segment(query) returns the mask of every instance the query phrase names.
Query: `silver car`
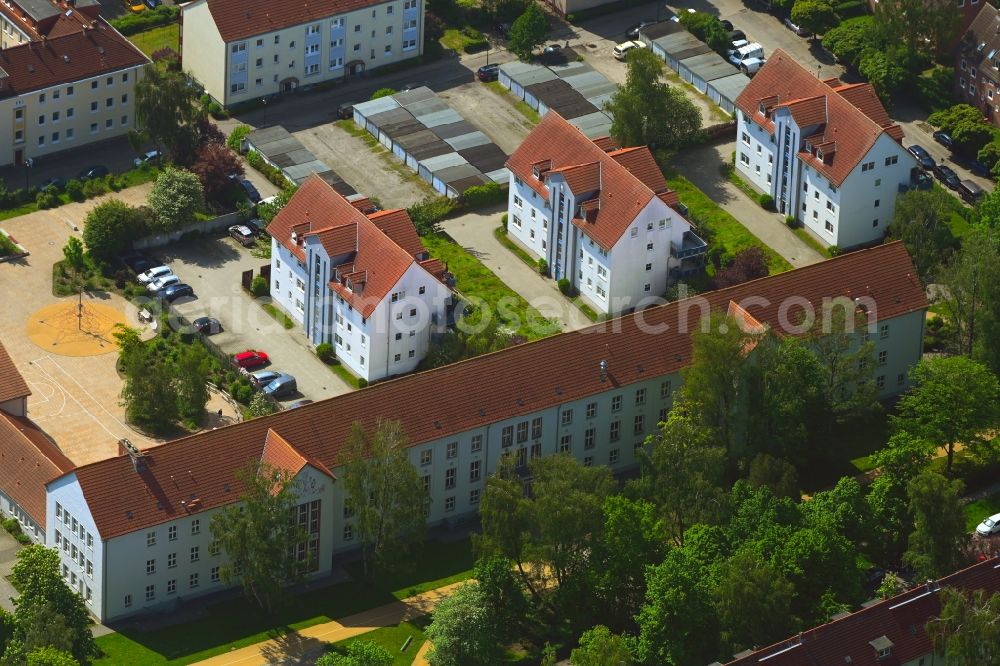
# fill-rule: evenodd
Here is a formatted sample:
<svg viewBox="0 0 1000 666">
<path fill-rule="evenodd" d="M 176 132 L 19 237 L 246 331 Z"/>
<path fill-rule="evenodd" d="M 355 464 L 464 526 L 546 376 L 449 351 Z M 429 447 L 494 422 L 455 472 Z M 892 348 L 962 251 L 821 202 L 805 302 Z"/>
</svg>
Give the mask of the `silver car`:
<svg viewBox="0 0 1000 666">
<path fill-rule="evenodd" d="M 1000 512 L 987 518 L 978 525 L 976 529 L 977 534 L 981 536 L 989 536 L 998 532 L 1000 532 Z"/>
</svg>

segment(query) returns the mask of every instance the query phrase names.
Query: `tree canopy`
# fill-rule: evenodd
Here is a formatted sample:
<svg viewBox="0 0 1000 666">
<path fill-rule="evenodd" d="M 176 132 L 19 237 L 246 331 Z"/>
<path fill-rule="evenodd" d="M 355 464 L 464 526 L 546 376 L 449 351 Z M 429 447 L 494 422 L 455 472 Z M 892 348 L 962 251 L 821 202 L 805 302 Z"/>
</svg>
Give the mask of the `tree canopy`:
<svg viewBox="0 0 1000 666">
<path fill-rule="evenodd" d="M 195 221 L 195 214 L 204 209 L 204 192 L 203 187 L 197 176 L 192 172 L 168 166 L 158 176 L 148 197 L 148 203 L 155 216 L 156 232 L 168 232 L 184 228 Z"/>
<path fill-rule="evenodd" d="M 426 658 L 431 666 L 486 666 L 496 663 L 499 656 L 499 628 L 496 617 L 490 612 L 491 607 L 486 603 L 478 583 L 468 582 L 461 585 L 449 596 L 441 601 L 435 609 L 426 633 L 433 646 Z"/>
<path fill-rule="evenodd" d="M 957 570 L 964 560 L 963 549 L 969 538 L 966 528 L 961 496 L 964 485 L 960 480 L 951 481 L 934 471 L 925 471 L 908 482 L 907 489 L 915 528 L 910 535 L 908 549 L 904 555 L 904 562 L 913 567 L 919 579 L 935 579 Z"/>
<path fill-rule="evenodd" d="M 129 205 L 120 200 L 112 198 L 93 207 L 84 218 L 82 237 L 89 254 L 98 261 L 111 261 L 131 247 L 131 243 L 146 233 L 146 218 L 140 209 Z"/>
<path fill-rule="evenodd" d="M 663 62 L 647 49 L 637 48 L 629 51 L 626 57 L 627 67 L 626 81 L 605 105 L 605 110 L 612 115 L 611 136 L 622 146 L 648 146 L 652 149 L 676 150 L 690 143 L 700 132 L 702 120 L 700 112 L 679 88 L 670 86 L 662 81 Z"/>
<path fill-rule="evenodd" d="M 964 210 L 951 194 L 941 188 L 934 188 L 929 190 L 912 189 L 898 196 L 893 219 L 888 228 L 888 237 L 903 242 L 913 261 L 922 283 L 926 285 L 936 280 L 942 267 L 949 262 L 952 254 L 960 245 L 951 230 L 953 216 L 962 215 Z"/>
<path fill-rule="evenodd" d="M 791 13 L 792 21 L 816 35 L 823 35 L 837 24 L 837 16 L 832 3 L 827 0 L 795 0 Z"/>
<path fill-rule="evenodd" d="M 522 60 L 530 60 L 533 50 L 544 42 L 549 31 L 548 19 L 536 1 L 532 0 L 527 5 L 524 11 L 512 24 L 508 36 L 508 49 Z"/>
<path fill-rule="evenodd" d="M 926 630 L 933 642 L 936 653 L 943 655 L 950 666 L 977 666 L 992 662 L 1000 652 L 1000 594 L 979 590 L 967 592 L 944 586 L 939 592 L 941 603 L 940 615 L 926 624 Z"/>
<path fill-rule="evenodd" d="M 135 105 L 136 124 L 139 129 L 138 141 L 147 140 L 165 148 L 173 159 L 181 163 L 187 163 L 193 155 L 189 154 L 197 142 L 198 131 L 197 122 L 203 112 L 196 103 L 196 91 L 182 72 L 150 66 L 136 84 L 135 95 Z"/>
</svg>

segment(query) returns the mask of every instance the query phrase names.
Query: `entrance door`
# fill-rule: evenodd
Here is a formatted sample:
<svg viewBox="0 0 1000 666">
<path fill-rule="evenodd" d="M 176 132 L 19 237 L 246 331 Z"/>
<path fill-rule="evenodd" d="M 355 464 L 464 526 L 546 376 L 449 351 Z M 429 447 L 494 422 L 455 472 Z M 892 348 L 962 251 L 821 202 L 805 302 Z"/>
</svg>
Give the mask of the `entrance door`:
<svg viewBox="0 0 1000 666">
<path fill-rule="evenodd" d="M 19 167 L 23 165 L 24 156 L 23 149 L 15 149 L 14 158 L 14 165 Z"/>
</svg>

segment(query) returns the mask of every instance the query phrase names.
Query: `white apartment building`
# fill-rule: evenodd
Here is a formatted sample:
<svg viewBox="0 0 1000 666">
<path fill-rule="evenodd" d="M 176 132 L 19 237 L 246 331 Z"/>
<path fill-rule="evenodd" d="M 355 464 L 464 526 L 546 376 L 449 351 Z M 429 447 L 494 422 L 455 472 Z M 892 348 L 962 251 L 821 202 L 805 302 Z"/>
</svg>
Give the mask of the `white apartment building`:
<svg viewBox="0 0 1000 666">
<path fill-rule="evenodd" d="M 882 241 L 893 216 L 898 187 L 909 184 L 916 161 L 902 145 L 903 130 L 890 119 L 870 84 L 844 84 L 836 79 L 820 80 L 785 53 L 778 49 L 737 99 L 738 117 L 736 169 L 756 188 L 773 196 L 777 212 L 795 217 L 824 244 L 846 248 Z"/>
<path fill-rule="evenodd" d="M 267 228 L 272 238 L 271 295 L 302 327 L 312 344 L 331 343 L 339 360 L 355 374 L 368 382 L 413 371 L 429 350 L 432 333 L 443 331 L 452 295 L 444 265 L 436 259 L 430 259 L 405 210 L 380 211 L 366 215 L 315 174 L 308 178 Z"/>
<path fill-rule="evenodd" d="M 533 256 L 546 261 L 553 280 L 567 279 L 578 293 L 599 313 L 616 314 L 656 303 L 679 278 L 701 271 L 706 244 L 692 232 L 688 221 L 674 208 L 679 203 L 676 194 L 668 190 L 663 176 L 647 147 L 616 149 L 608 139 L 592 140 L 554 112 L 547 113 L 506 163 L 510 173 L 507 234 Z"/>
<path fill-rule="evenodd" d="M 831 299 L 851 312 L 863 301 L 872 320 L 866 332 L 875 343 L 877 363 L 873 369 L 881 397 L 887 399 L 907 389 L 906 371 L 920 359 L 927 300 L 902 243 L 892 243 L 733 287 L 652 308 L 594 328 L 558 335 L 265 417 L 258 418 L 76 468 L 47 484 L 47 542 L 58 547 L 67 580 L 82 592 L 92 612 L 103 622 L 145 611 L 169 610 L 175 598 L 190 599 L 222 588 L 213 578 L 223 556 L 214 552 L 209 526 L 214 511 L 239 499 L 235 474 L 248 460 L 261 459 L 299 476 L 302 520 L 309 522 L 319 576 L 332 569 L 335 555 L 357 547 L 351 508 L 345 504 L 339 457 L 354 422 L 371 431 L 380 419 L 399 419 L 409 440 L 408 456 L 423 477 L 430 499 L 430 524 L 454 524 L 475 516 L 487 479 L 504 455 L 512 455 L 522 469 L 532 457 L 565 453 L 588 465 L 608 465 L 616 474 L 636 467 L 636 451 L 666 415 L 691 354 L 691 332 L 710 311 L 744 312 L 744 320 L 778 328 L 787 316 L 786 303 L 809 304 L 820 312 Z"/>
<path fill-rule="evenodd" d="M 134 87 L 149 59 L 95 13 L 98 6 L 77 10 L 66 4 L 52 5 L 61 10 L 49 32 L 40 34 L 30 27 L 21 14 L 0 3 L 0 15 L 6 23 L 4 29 L 17 24 L 24 28 L 16 37 L 30 39 L 0 50 L 0 118 L 5 118 L 0 131 L 0 165 L 23 165 L 26 159 L 52 155 L 60 151 L 124 135 L 134 126 Z M 44 3 L 29 3 L 38 10 Z M 11 16 L 22 17 L 19 23 Z"/>
<path fill-rule="evenodd" d="M 184 70 L 203 85 L 212 97 L 227 106 L 328 81 L 362 75 L 369 70 L 418 56 L 423 52 L 424 0 L 316 0 L 306 3 L 274 3 L 267 0 L 194 0 L 181 8 L 181 56 Z"/>
</svg>

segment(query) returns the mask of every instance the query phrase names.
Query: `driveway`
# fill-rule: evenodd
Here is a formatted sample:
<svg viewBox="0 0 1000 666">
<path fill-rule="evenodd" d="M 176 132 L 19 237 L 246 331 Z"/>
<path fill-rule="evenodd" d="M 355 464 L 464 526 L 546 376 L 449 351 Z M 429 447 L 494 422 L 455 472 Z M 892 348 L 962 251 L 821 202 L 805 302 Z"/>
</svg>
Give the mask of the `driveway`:
<svg viewBox="0 0 1000 666">
<path fill-rule="evenodd" d="M 241 287 L 241 273 L 248 269 L 257 270 L 270 261 L 252 257 L 249 251 L 228 238 L 211 240 L 202 239 L 172 244 L 158 250 L 156 254 L 170 264 L 176 274 L 193 287 L 197 297 L 187 302 L 176 302 L 175 309 L 189 321 L 208 314 L 217 318 L 223 326 L 223 331 L 210 339 L 226 353 L 234 353 L 249 349 L 258 349 L 267 352 L 272 362 L 269 368 L 286 372 L 296 377 L 299 393 L 285 398 L 283 403 L 304 398 L 317 400 L 348 392 L 352 389 L 316 357 L 300 326 L 287 330 L 260 307 Z"/>
<path fill-rule="evenodd" d="M 122 383 L 115 369 L 117 353 L 88 356 L 63 356 L 35 345 L 28 337 L 26 327 L 30 315 L 40 308 L 56 303 L 73 302 L 73 298 L 57 298 L 52 295 L 52 265 L 63 258 L 61 250 L 76 226 L 80 227 L 87 211 L 111 195 L 81 203 L 75 203 L 2 221 L 0 226 L 15 236 L 32 253 L 25 260 L 0 263 L 0 290 L 3 306 L 0 322 L 0 338 L 32 390 L 28 403 L 29 415 L 50 435 L 73 462 L 80 465 L 117 455 L 117 440 L 126 436 L 141 448 L 157 442 L 144 436 L 126 424 L 119 400 Z M 84 308 L 90 298 L 122 310 L 129 324 L 138 325 L 133 307 L 114 294 L 89 294 L 84 297 Z M 151 186 L 146 184 L 116 193 L 114 197 L 135 205 L 143 203 Z"/>
<path fill-rule="evenodd" d="M 705 145 L 683 151 L 673 158 L 672 165 L 722 208 L 728 212 L 765 243 L 795 267 L 805 266 L 823 261 L 823 257 L 788 229 L 781 216 L 765 211 L 738 188 L 728 181 L 721 171 L 721 165 L 728 160 L 735 146 L 731 141 L 720 145 Z"/>
<path fill-rule="evenodd" d="M 7 578 L 11 574 L 13 566 L 16 561 L 16 555 L 20 545 L 6 530 L 0 529 L 0 608 L 9 612 L 13 612 L 15 608 L 10 598 L 19 596 L 16 590 Z"/>
<path fill-rule="evenodd" d="M 498 208 L 488 212 L 469 213 L 443 222 L 440 227 L 467 251 L 475 256 L 509 287 L 523 297 L 545 317 L 560 321 L 563 331 L 577 330 L 594 324 L 583 313 L 560 293 L 555 281 L 542 277 L 498 241 L 492 232 L 500 225 L 500 218 L 505 209 Z"/>
</svg>

